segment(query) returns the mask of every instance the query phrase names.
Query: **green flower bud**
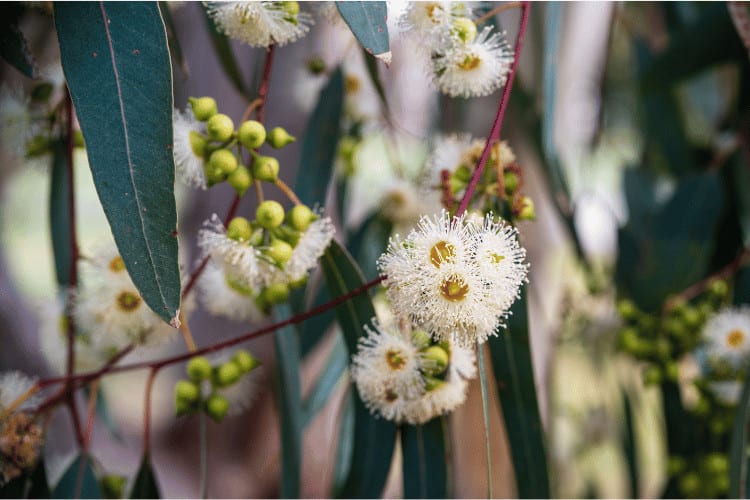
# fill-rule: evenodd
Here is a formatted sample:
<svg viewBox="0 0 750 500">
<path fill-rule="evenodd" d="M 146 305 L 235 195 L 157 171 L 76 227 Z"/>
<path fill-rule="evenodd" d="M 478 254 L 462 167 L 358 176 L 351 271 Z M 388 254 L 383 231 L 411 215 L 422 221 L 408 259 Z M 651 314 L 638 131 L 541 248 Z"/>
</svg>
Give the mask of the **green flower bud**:
<svg viewBox="0 0 750 500">
<path fill-rule="evenodd" d="M 238 162 L 236 157 L 229 149 L 219 149 L 212 152 L 209 158 L 209 164 L 212 168 L 221 170 L 226 175 L 232 174 L 238 168 Z"/>
<path fill-rule="evenodd" d="M 621 299 L 617 304 L 617 310 L 620 316 L 625 320 L 632 320 L 637 318 L 639 312 L 637 307 L 631 300 L 625 299 Z"/>
<path fill-rule="evenodd" d="M 657 366 L 651 365 L 646 368 L 643 372 L 643 378 L 644 384 L 648 386 L 660 384 L 663 379 L 662 370 Z"/>
<path fill-rule="evenodd" d="M 431 391 L 438 388 L 446 382 L 438 378 L 427 376 L 424 377 L 425 387 L 425 391 Z"/>
<path fill-rule="evenodd" d="M 683 316 L 684 322 L 688 327 L 693 329 L 698 327 L 702 321 L 702 316 L 697 308 L 688 306 L 684 311 Z"/>
<path fill-rule="evenodd" d="M 658 356 L 664 359 L 669 359 L 671 356 L 672 344 L 667 338 L 661 337 L 655 340 L 655 351 Z"/>
<path fill-rule="evenodd" d="M 287 133 L 287 131 L 281 127 L 275 127 L 268 133 L 267 142 L 272 148 L 279 149 L 284 147 L 287 145 L 296 141 L 296 138 Z"/>
<path fill-rule="evenodd" d="M 238 365 L 231 361 L 222 364 L 215 369 L 213 373 L 213 382 L 218 387 L 227 387 L 232 385 L 238 381 L 242 374 Z"/>
<path fill-rule="evenodd" d="M 451 194 L 456 194 L 465 189 L 467 185 L 465 182 L 452 176 L 448 180 L 448 186 L 450 190 Z"/>
<path fill-rule="evenodd" d="M 252 177 L 248 168 L 243 165 L 239 165 L 237 169 L 226 178 L 231 187 L 237 192 L 238 196 L 243 196 L 252 183 Z"/>
<path fill-rule="evenodd" d="M 195 131 L 189 131 L 189 138 L 191 149 L 196 156 L 203 158 L 205 154 L 208 143 L 208 139 L 204 135 L 199 132 Z"/>
<path fill-rule="evenodd" d="M 226 179 L 226 175 L 221 169 L 215 168 L 207 164 L 205 168 L 207 183 L 209 187 L 217 184 L 222 182 Z"/>
<path fill-rule="evenodd" d="M 253 177 L 258 180 L 270 182 L 275 182 L 278 177 L 279 167 L 278 159 L 271 157 L 258 155 L 254 158 L 253 165 Z"/>
<path fill-rule="evenodd" d="M 216 141 L 223 142 L 230 140 L 234 132 L 234 124 L 231 118 L 224 114 L 215 114 L 207 121 L 206 126 L 209 138 Z"/>
<path fill-rule="evenodd" d="M 284 241 L 279 239 L 274 239 L 269 246 L 263 249 L 263 254 L 270 258 L 275 264 L 282 265 L 289 261 L 292 256 L 294 250 L 293 247 Z"/>
<path fill-rule="evenodd" d="M 239 368 L 242 373 L 247 373 L 251 371 L 255 368 L 260 364 L 257 359 L 252 356 L 248 351 L 244 350 L 239 350 L 234 353 L 232 360 Z"/>
<path fill-rule="evenodd" d="M 685 470 L 686 464 L 685 459 L 679 456 L 670 456 L 668 460 L 667 467 L 668 475 L 672 476 L 676 475 Z"/>
<path fill-rule="evenodd" d="M 468 18 L 459 18 L 453 21 L 453 22 L 451 31 L 462 41 L 467 44 L 471 43 L 476 38 L 477 32 L 476 24 Z"/>
<path fill-rule="evenodd" d="M 200 389 L 195 383 L 185 380 L 179 380 L 175 386 L 175 394 L 176 400 L 180 400 L 184 401 L 188 403 L 193 403 L 197 401 L 200 397 Z"/>
<path fill-rule="evenodd" d="M 423 350 L 427 348 L 431 345 L 432 341 L 431 337 L 426 331 L 422 330 L 413 330 L 411 338 L 412 342 L 419 350 Z"/>
<path fill-rule="evenodd" d="M 40 156 L 49 153 L 52 149 L 52 142 L 46 137 L 40 135 L 34 137 L 26 143 L 26 153 L 27 157 L 31 158 Z"/>
<path fill-rule="evenodd" d="M 266 200 L 259 205 L 256 211 L 256 219 L 258 224 L 262 227 L 268 229 L 276 228 L 282 224 L 285 215 L 284 210 L 281 204 L 273 200 Z"/>
<path fill-rule="evenodd" d="M 308 228 L 310 224 L 315 218 L 315 214 L 305 205 L 296 205 L 287 213 L 286 218 L 287 221 L 292 228 L 298 231 L 304 231 Z"/>
<path fill-rule="evenodd" d="M 515 193 L 519 186 L 519 179 L 516 173 L 512 171 L 504 171 L 504 186 L 506 194 L 511 196 Z"/>
<path fill-rule="evenodd" d="M 289 285 L 291 289 L 298 289 L 303 287 L 307 284 L 308 280 L 308 276 L 306 275 L 295 281 L 290 282 Z"/>
<path fill-rule="evenodd" d="M 729 292 L 729 288 L 726 280 L 716 279 L 709 284 L 709 293 L 713 295 L 719 299 L 723 299 L 727 297 Z"/>
<path fill-rule="evenodd" d="M 671 361 L 666 364 L 665 369 L 665 374 L 666 378 L 672 381 L 677 381 L 679 377 L 679 366 L 675 361 Z"/>
<path fill-rule="evenodd" d="M 192 413 L 196 410 L 196 405 L 190 402 L 183 399 L 175 398 L 175 416 L 179 417 L 185 415 Z"/>
<path fill-rule="evenodd" d="M 292 16 L 298 15 L 300 10 L 299 3 L 296 1 L 283 1 L 279 3 L 282 11 Z"/>
<path fill-rule="evenodd" d="M 306 66 L 308 70 L 311 74 L 316 75 L 321 75 L 326 71 L 326 67 L 325 63 L 323 59 L 319 57 L 313 57 L 306 62 Z"/>
<path fill-rule="evenodd" d="M 102 497 L 109 499 L 117 499 L 124 498 L 124 489 L 128 479 L 126 477 L 114 474 L 107 474 L 101 478 L 100 482 Z"/>
<path fill-rule="evenodd" d="M 702 466 L 709 475 L 722 475 L 727 473 L 729 468 L 729 463 L 726 455 L 718 452 L 713 452 L 704 457 Z"/>
<path fill-rule="evenodd" d="M 641 340 L 636 329 L 632 327 L 626 327 L 621 330 L 618 335 L 618 341 L 619 345 L 624 351 L 632 353 L 637 349 L 637 347 Z"/>
<path fill-rule="evenodd" d="M 81 131 L 79 130 L 75 130 L 73 135 L 74 139 L 74 146 L 80 148 L 86 147 L 85 146 L 85 142 L 84 137 Z"/>
<path fill-rule="evenodd" d="M 227 237 L 234 240 L 242 242 L 250 239 L 252 232 L 252 228 L 250 223 L 245 217 L 237 216 L 232 219 L 228 225 L 227 230 Z"/>
<path fill-rule="evenodd" d="M 205 97 L 197 98 L 191 97 L 187 99 L 192 108 L 195 118 L 201 122 L 205 122 L 217 114 L 217 103 L 212 97 Z"/>
<path fill-rule="evenodd" d="M 468 183 L 472 176 L 472 169 L 465 165 L 461 165 L 451 174 L 451 178 L 452 177 L 464 183 Z"/>
<path fill-rule="evenodd" d="M 693 410 L 694 413 L 699 416 L 705 416 L 709 414 L 711 410 L 711 405 L 709 400 L 704 397 L 700 397 L 697 402 Z"/>
<path fill-rule="evenodd" d="M 198 356 L 191 359 L 187 364 L 186 370 L 190 379 L 195 382 L 200 382 L 207 379 L 211 376 L 212 370 L 210 362 L 204 356 Z"/>
<path fill-rule="evenodd" d="M 524 195 L 521 200 L 521 208 L 518 214 L 518 220 L 536 220 L 535 209 L 534 204 L 532 199 Z"/>
<path fill-rule="evenodd" d="M 344 168 L 344 175 L 349 176 L 354 175 L 356 169 L 355 156 L 359 146 L 359 140 L 351 136 L 345 136 L 340 139 L 338 146 L 338 154 L 341 158 Z"/>
<path fill-rule="evenodd" d="M 247 148 L 251 150 L 259 147 L 266 141 L 266 128 L 259 122 L 254 120 L 250 120 L 242 123 L 238 131 L 238 140 Z"/>
<path fill-rule="evenodd" d="M 693 497 L 697 496 L 700 490 L 701 486 L 701 478 L 697 473 L 693 472 L 689 472 L 680 477 L 678 481 L 678 487 L 682 495 L 684 495 L 687 497 Z"/>
<path fill-rule="evenodd" d="M 434 345 L 424 350 L 422 355 L 422 359 L 424 362 L 422 369 L 423 373 L 428 376 L 436 376 L 444 373 L 447 368 L 449 361 L 449 357 L 447 352 L 437 345 Z"/>
<path fill-rule="evenodd" d="M 290 291 L 288 285 L 284 283 L 275 283 L 262 290 L 260 294 L 261 301 L 271 305 L 284 302 L 288 299 Z"/>
<path fill-rule="evenodd" d="M 217 394 L 212 394 L 207 400 L 205 404 L 205 410 L 208 415 L 217 422 L 221 422 L 228 412 L 230 404 L 226 398 Z"/>
</svg>

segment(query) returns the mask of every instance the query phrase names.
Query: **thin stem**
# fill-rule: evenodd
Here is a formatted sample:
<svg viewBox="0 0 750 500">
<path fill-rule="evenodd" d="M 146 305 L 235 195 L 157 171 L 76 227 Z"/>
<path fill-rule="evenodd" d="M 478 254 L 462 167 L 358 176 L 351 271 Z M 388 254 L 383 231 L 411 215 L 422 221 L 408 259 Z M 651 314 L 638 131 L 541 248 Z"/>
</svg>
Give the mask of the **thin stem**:
<svg viewBox="0 0 750 500">
<path fill-rule="evenodd" d="M 501 99 L 495 119 L 481 156 L 476 168 L 457 211 L 456 216 L 462 215 L 467 209 L 483 171 L 489 157 L 492 144 L 499 139 L 502 124 L 504 116 L 508 103 L 518 64 L 529 17 L 530 5 L 530 1 L 524 1 L 522 5 L 522 9 L 520 25 L 515 47 L 514 58 L 503 93 Z"/>
<path fill-rule="evenodd" d="M 98 396 L 100 381 L 98 380 L 94 380 L 91 385 L 87 411 L 87 423 L 85 431 L 84 449 L 83 451 L 87 453 L 90 448 L 91 439 L 92 439 L 95 417 L 96 404 Z"/>
<path fill-rule="evenodd" d="M 30 397 L 40 390 L 41 388 L 38 384 L 34 384 L 27 390 L 12 402 L 0 415 L 0 422 L 4 421 L 8 417 Z"/>
<path fill-rule="evenodd" d="M 207 419 L 205 412 L 200 412 L 198 416 L 199 417 L 200 461 L 200 473 L 199 496 L 202 500 L 208 498 L 208 477 L 207 473 L 208 467 L 208 454 Z"/>
<path fill-rule="evenodd" d="M 196 346 L 187 321 L 181 310 L 179 315 L 180 323 L 180 330 L 182 334 L 186 344 L 188 350 L 192 352 L 196 350 Z"/>
<path fill-rule="evenodd" d="M 487 472 L 488 491 L 487 498 L 493 498 L 493 490 L 492 469 L 490 431 L 489 406 L 486 373 L 483 344 L 477 343 L 477 356 L 479 368 L 481 393 L 482 399 L 484 427 L 485 428 L 486 450 Z"/>
<path fill-rule="evenodd" d="M 264 200 L 264 196 L 262 186 L 260 181 L 259 180 L 255 180 L 254 182 L 254 186 L 256 191 L 257 203 L 259 204 L 263 202 Z"/>
<path fill-rule="evenodd" d="M 285 195 L 291 201 L 296 205 L 301 205 L 303 204 L 299 199 L 291 188 L 284 182 L 281 179 L 277 178 L 275 184 Z"/>
<path fill-rule="evenodd" d="M 274 53 L 275 53 L 275 45 L 273 44 L 269 46 L 266 57 L 263 70 L 262 77 L 258 93 L 258 97 L 261 101 L 257 108 L 256 117 L 259 122 L 263 123 L 264 121 L 265 104 L 266 104 L 272 66 Z"/>
<path fill-rule="evenodd" d="M 143 454 L 146 455 L 150 454 L 150 432 L 151 410 L 151 395 L 155 379 L 160 367 L 158 366 L 152 367 L 147 380 L 145 391 L 145 399 L 143 419 Z"/>
<path fill-rule="evenodd" d="M 479 25 L 485 22 L 491 18 L 507 10 L 518 8 L 523 6 L 523 2 L 516 1 L 503 4 L 491 10 L 485 14 L 474 21 L 475 25 Z"/>
<path fill-rule="evenodd" d="M 251 115 L 263 102 L 260 98 L 257 98 L 251 102 L 246 109 L 242 117 L 241 122 L 242 123 L 248 120 Z"/>
</svg>

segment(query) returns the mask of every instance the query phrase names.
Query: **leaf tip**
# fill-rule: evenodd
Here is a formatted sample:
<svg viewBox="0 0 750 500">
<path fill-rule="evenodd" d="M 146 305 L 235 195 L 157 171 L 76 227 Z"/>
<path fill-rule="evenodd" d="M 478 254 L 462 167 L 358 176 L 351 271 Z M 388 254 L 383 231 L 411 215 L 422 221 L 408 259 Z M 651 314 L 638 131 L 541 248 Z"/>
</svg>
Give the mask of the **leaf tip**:
<svg viewBox="0 0 750 500">
<path fill-rule="evenodd" d="M 178 329 L 179 329 L 181 325 L 180 316 L 180 311 L 179 308 L 176 312 L 175 316 L 171 319 L 169 323 L 173 328 Z"/>
<path fill-rule="evenodd" d="M 387 68 L 388 67 L 389 67 L 391 63 L 392 59 L 392 53 L 393 52 L 390 51 L 379 54 L 374 55 L 378 60 L 383 61 Z"/>
</svg>

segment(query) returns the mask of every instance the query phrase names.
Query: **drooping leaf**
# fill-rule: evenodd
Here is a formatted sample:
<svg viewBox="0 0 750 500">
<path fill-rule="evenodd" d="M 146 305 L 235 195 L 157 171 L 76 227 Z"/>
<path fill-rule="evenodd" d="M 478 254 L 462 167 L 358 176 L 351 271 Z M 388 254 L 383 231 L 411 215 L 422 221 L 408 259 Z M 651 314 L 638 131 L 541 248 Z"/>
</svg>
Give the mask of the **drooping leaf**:
<svg viewBox="0 0 750 500">
<path fill-rule="evenodd" d="M 134 499 L 138 499 L 161 498 L 160 490 L 156 478 L 151 462 L 150 456 L 147 452 L 142 458 L 129 498 Z"/>
<path fill-rule="evenodd" d="M 62 477 L 52 491 L 52 498 L 58 498 L 71 499 L 75 498 L 88 499 L 102 498 L 97 480 L 92 467 L 90 457 L 83 455 L 79 455 L 66 470 Z"/>
<path fill-rule="evenodd" d="M 362 47 L 366 52 L 382 60 L 387 64 L 390 64 L 391 56 L 389 45 L 389 37 L 387 23 L 387 9 L 386 2 L 380 1 L 344 1 L 335 3 L 339 12 Z"/>
<path fill-rule="evenodd" d="M 750 420 L 750 369 L 746 375 L 742 393 L 737 408 L 732 435 L 730 449 L 730 462 L 729 477 L 730 481 L 729 492 L 729 498 L 747 498 L 748 494 L 746 479 L 750 471 L 748 456 L 748 440 Z"/>
<path fill-rule="evenodd" d="M 18 26 L 21 15 L 23 11 L 23 5 L 19 2 L 4 2 L 0 8 L 0 56 L 7 62 L 27 77 L 31 78 L 35 78 L 37 74 L 37 68 L 33 57 L 29 49 L 26 39 Z"/>
<path fill-rule="evenodd" d="M 249 101 L 253 99 L 253 95 L 244 82 L 238 65 L 228 38 L 223 34 L 219 32 L 216 25 L 213 20 L 204 9 L 204 13 L 209 34 L 215 51 L 219 61 L 225 73 L 230 80 L 237 91 Z"/>
<path fill-rule="evenodd" d="M 156 3 L 138 2 L 73 2 L 55 4 L 55 19 L 64 71 L 86 143 L 89 161 L 97 191 L 119 250 L 128 271 L 145 302 L 165 321 L 176 320 L 180 302 L 180 284 L 174 189 L 174 162 L 172 154 L 172 78 L 165 29 Z"/>
<path fill-rule="evenodd" d="M 389 237 L 393 227 L 391 222 L 377 214 L 375 214 L 363 222 L 357 232 L 352 235 L 348 246 L 361 269 L 366 279 L 373 279 L 378 276 L 377 264 L 377 260 L 387 247 Z"/>
<path fill-rule="evenodd" d="M 340 131 L 340 123 L 343 106 L 343 76 L 340 67 L 331 76 L 329 81 L 320 94 L 317 104 L 308 121 L 302 145 L 300 162 L 294 186 L 295 192 L 301 201 L 311 206 L 324 203 L 329 181 L 331 177 Z"/>
<path fill-rule="evenodd" d="M 543 431 L 536 394 L 529 337 L 528 320 L 527 286 L 523 286 L 520 298 L 511 307 L 512 314 L 507 321 L 507 329 L 489 341 L 492 364 L 509 442 L 516 479 L 517 493 L 520 498 L 549 498 L 550 492 L 545 445 Z"/>
<path fill-rule="evenodd" d="M 300 494 L 300 484 L 302 457 L 302 426 L 301 393 L 299 373 L 299 349 L 297 333 L 293 327 L 287 327 L 277 331 L 274 335 L 276 362 L 276 369 L 277 392 L 281 434 L 281 498 L 297 498 Z M 279 321 L 291 317 L 291 310 L 287 304 L 282 304 L 276 307 L 275 313 Z"/>
<path fill-rule="evenodd" d="M 348 351 L 341 336 L 337 334 L 334 345 L 321 373 L 307 398 L 303 403 L 302 408 L 302 424 L 304 428 L 312 421 L 319 412 L 328 402 L 332 393 L 337 386 L 348 366 L 349 360 Z"/>
<path fill-rule="evenodd" d="M 49 218 L 50 224 L 50 231 L 57 283 L 61 288 L 70 285 L 70 275 L 72 256 L 71 229 L 70 207 L 71 181 L 66 162 L 65 149 L 63 143 L 57 143 L 53 148 L 52 166 L 50 180 Z"/>
<path fill-rule="evenodd" d="M 543 151 L 547 162 L 550 163 L 551 171 L 556 174 L 557 180 L 561 187 L 565 186 L 560 169 L 559 159 L 553 137 L 555 117 L 555 101 L 557 86 L 557 75 L 561 28 L 563 20 L 564 4 L 559 2 L 550 2 L 545 9 L 545 27 L 543 73 L 543 84 L 542 88 L 545 110 L 541 118 L 541 130 Z"/>
<path fill-rule="evenodd" d="M 334 476 L 332 488 L 332 497 L 341 498 L 341 492 L 346 482 L 350 470 L 354 445 L 355 409 L 354 395 L 353 391 L 349 390 L 345 397 L 340 421 L 335 463 Z"/>
<path fill-rule="evenodd" d="M 445 432 L 444 419 L 436 418 L 421 426 L 406 425 L 401 427 L 400 432 L 403 462 L 404 498 L 448 498 L 447 485 L 447 472 L 445 452 Z"/>
<path fill-rule="evenodd" d="M 380 496 L 385 485 L 390 467 L 397 429 L 393 423 L 373 416 L 363 404 L 355 386 L 353 386 L 355 412 L 354 448 L 351 464 L 347 480 L 337 496 L 348 498 L 375 498 Z M 332 297 L 339 297 L 356 289 L 365 283 L 361 272 L 352 258 L 335 240 L 321 259 L 326 284 Z M 365 292 L 355 296 L 336 307 L 336 314 L 349 354 L 356 352 L 358 339 L 365 333 L 363 326 L 374 317 L 375 313 L 369 294 Z"/>
</svg>

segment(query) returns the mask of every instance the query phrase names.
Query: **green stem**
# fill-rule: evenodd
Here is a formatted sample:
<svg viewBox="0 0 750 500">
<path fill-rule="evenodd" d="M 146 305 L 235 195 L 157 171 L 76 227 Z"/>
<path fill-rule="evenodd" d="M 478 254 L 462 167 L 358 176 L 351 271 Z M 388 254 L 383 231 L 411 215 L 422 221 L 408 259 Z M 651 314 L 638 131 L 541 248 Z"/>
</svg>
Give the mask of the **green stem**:
<svg viewBox="0 0 750 500">
<path fill-rule="evenodd" d="M 493 498 L 492 466 L 491 455 L 490 429 L 489 406 L 485 362 L 483 344 L 477 343 L 477 354 L 479 370 L 482 401 L 484 426 L 485 430 L 487 470 L 487 481 L 488 487 L 487 498 Z"/>
</svg>

